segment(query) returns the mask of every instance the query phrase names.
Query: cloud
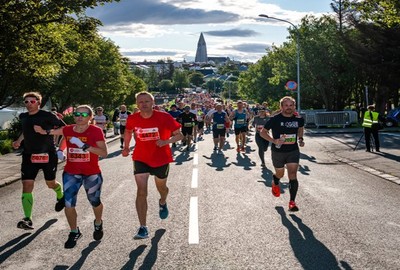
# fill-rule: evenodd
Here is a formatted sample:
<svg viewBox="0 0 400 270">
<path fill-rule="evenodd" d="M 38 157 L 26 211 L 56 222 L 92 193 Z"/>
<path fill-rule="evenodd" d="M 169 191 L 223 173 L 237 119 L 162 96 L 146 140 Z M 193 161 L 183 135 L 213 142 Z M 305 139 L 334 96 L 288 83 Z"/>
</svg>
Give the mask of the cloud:
<svg viewBox="0 0 400 270">
<path fill-rule="evenodd" d="M 136 23 L 160 25 L 185 24 L 223 23 L 238 21 L 240 17 L 238 14 L 221 10 L 212 10 L 208 11 L 203 9 L 183 7 L 161 2 L 154 0 L 138 1 L 126 0 L 118 3 L 105 5 L 108 8 L 102 7 L 87 11 L 87 15 L 100 19 L 104 25 L 117 24 L 131 24 Z"/>
<path fill-rule="evenodd" d="M 262 43 L 242 43 L 238 44 L 234 44 L 222 47 L 223 50 L 233 50 L 241 52 L 254 53 L 264 53 L 266 52 L 266 48 L 269 48 L 270 46 L 266 44 Z"/>
<path fill-rule="evenodd" d="M 247 29 L 243 29 L 235 28 L 236 29 L 223 30 L 209 31 L 205 31 L 204 33 L 211 36 L 228 37 L 248 37 L 260 35 L 260 33 L 256 32 L 257 31 Z"/>
</svg>

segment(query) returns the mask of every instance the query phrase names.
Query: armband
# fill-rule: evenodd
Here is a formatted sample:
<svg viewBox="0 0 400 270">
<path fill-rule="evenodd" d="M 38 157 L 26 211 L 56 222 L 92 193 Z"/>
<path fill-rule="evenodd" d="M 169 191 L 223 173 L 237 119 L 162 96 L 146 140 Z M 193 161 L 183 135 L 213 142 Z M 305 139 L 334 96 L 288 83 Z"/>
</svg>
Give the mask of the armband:
<svg viewBox="0 0 400 270">
<path fill-rule="evenodd" d="M 85 143 L 82 147 L 81 149 L 84 151 L 88 151 L 86 150 L 91 146 Z"/>
</svg>

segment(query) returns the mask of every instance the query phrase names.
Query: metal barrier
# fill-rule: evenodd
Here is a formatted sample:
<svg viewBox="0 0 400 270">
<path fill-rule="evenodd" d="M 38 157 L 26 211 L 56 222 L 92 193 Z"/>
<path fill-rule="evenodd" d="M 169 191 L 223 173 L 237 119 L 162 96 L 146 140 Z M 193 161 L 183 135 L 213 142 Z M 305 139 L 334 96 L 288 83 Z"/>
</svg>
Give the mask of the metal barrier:
<svg viewBox="0 0 400 270">
<path fill-rule="evenodd" d="M 326 110 L 302 110 L 300 114 L 305 120 L 305 126 L 315 126 L 318 128 L 321 126 L 341 126 L 343 127 L 358 123 L 358 117 L 357 112 L 353 111 L 338 111 L 326 112 Z"/>
<path fill-rule="evenodd" d="M 357 122 L 357 113 L 354 111 L 336 111 L 334 112 L 321 112 L 315 113 L 315 124 L 318 128 L 321 126 L 342 126 L 343 128 L 352 124 L 358 123 Z"/>
</svg>

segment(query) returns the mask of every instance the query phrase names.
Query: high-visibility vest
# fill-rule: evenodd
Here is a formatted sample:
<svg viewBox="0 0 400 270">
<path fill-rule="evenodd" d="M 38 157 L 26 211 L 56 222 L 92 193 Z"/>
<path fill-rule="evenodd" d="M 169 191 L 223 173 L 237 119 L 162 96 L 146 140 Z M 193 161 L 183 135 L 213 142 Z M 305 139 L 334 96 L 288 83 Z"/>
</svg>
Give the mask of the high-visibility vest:
<svg viewBox="0 0 400 270">
<path fill-rule="evenodd" d="M 362 126 L 367 128 L 371 128 L 373 123 L 378 123 L 378 121 L 379 113 L 376 112 L 366 111 L 364 115 L 364 117 L 363 121 Z M 372 118 L 371 120 L 371 116 L 372 114 Z"/>
</svg>

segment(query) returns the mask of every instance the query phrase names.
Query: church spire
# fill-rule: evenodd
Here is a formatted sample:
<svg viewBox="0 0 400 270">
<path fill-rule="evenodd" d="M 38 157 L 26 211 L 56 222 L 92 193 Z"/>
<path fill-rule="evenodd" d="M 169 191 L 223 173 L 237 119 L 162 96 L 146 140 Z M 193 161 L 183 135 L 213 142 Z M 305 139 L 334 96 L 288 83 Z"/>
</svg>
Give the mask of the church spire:
<svg viewBox="0 0 400 270">
<path fill-rule="evenodd" d="M 195 62 L 200 63 L 206 63 L 208 60 L 207 54 L 207 50 L 206 43 L 202 32 L 201 34 L 197 45 L 197 49 L 195 58 Z"/>
</svg>

